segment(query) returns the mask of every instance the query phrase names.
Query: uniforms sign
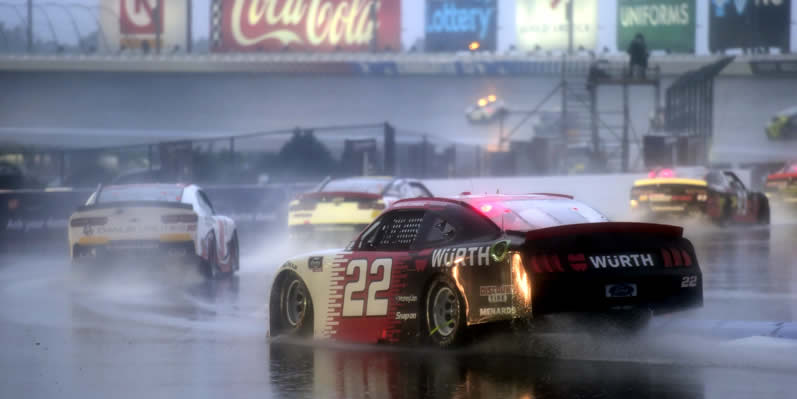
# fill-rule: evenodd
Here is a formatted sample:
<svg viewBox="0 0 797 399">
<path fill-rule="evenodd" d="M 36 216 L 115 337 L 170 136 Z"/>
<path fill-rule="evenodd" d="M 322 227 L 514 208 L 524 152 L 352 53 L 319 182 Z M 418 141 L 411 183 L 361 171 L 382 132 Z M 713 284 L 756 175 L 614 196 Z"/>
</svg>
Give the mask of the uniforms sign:
<svg viewBox="0 0 797 399">
<path fill-rule="evenodd" d="M 494 51 L 496 47 L 497 4 L 496 0 L 426 0 L 425 47 L 427 51 L 458 51 L 467 50 L 470 43 L 477 41 L 480 45 L 479 49 Z"/>
<path fill-rule="evenodd" d="M 784 50 L 789 50 L 790 42 L 791 9 L 789 0 L 711 0 L 709 7 L 709 46 L 712 52 L 733 48 L 778 47 Z"/>
<path fill-rule="evenodd" d="M 695 49 L 695 22 L 696 4 L 695 0 L 618 0 L 618 48 L 626 49 L 637 33 L 643 34 L 649 49 L 667 50 L 683 53 L 693 53 Z"/>
<path fill-rule="evenodd" d="M 222 52 L 280 51 L 285 50 L 315 52 L 387 50 L 396 50 L 400 48 L 400 0 L 213 0 L 212 7 L 211 41 L 213 51 Z"/>
<path fill-rule="evenodd" d="M 538 46 L 542 49 L 568 49 L 568 31 L 567 0 L 517 0 L 516 21 L 518 44 L 519 49 L 528 51 L 534 49 Z M 573 4 L 573 45 L 575 49 L 582 47 L 586 49 L 592 49 L 596 47 L 597 41 L 597 0 L 571 0 Z"/>
<path fill-rule="evenodd" d="M 154 50 L 157 46 L 157 41 L 160 40 L 161 49 L 168 51 L 186 48 L 187 32 L 187 0 L 101 0 L 100 5 L 103 10 L 100 14 L 102 28 L 105 40 L 101 41 L 110 51 L 117 51 L 121 49 L 144 49 Z"/>
</svg>

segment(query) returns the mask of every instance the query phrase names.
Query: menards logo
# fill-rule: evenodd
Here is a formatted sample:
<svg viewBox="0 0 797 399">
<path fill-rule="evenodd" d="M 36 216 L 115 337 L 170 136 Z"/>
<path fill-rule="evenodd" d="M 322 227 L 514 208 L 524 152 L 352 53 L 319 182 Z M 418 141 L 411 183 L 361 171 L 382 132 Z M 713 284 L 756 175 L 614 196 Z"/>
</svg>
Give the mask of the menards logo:
<svg viewBox="0 0 797 399">
<path fill-rule="evenodd" d="M 590 256 L 586 257 L 582 254 L 569 254 L 568 260 L 572 269 L 576 271 L 582 271 L 586 270 L 588 262 L 594 269 L 619 268 L 625 268 L 652 267 L 655 265 L 652 254 L 635 254 L 613 255 L 604 255 Z"/>
</svg>

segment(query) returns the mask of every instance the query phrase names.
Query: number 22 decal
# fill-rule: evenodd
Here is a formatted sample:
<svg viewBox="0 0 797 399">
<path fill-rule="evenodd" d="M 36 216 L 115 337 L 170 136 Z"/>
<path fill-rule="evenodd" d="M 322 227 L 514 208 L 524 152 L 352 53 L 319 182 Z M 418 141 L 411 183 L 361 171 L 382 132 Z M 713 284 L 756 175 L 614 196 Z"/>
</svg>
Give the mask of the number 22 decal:
<svg viewBox="0 0 797 399">
<path fill-rule="evenodd" d="M 696 274 L 691 276 L 683 276 L 682 280 L 681 281 L 681 288 L 685 288 L 696 287 L 697 283 L 697 278 Z"/>
<path fill-rule="evenodd" d="M 377 316 L 386 316 L 388 312 L 388 298 L 376 298 L 376 294 L 384 292 L 389 289 L 392 266 L 392 259 L 388 258 L 381 258 L 373 261 L 369 267 L 367 260 L 363 259 L 358 259 L 350 261 L 346 268 L 346 275 L 351 276 L 357 273 L 358 277 L 356 281 L 349 282 L 345 285 L 343 302 L 342 317 Z M 366 300 L 353 298 L 354 294 L 361 293 L 366 290 L 367 285 L 367 295 Z M 369 280 L 368 276 L 378 277 L 380 268 L 383 270 L 381 280 Z"/>
</svg>

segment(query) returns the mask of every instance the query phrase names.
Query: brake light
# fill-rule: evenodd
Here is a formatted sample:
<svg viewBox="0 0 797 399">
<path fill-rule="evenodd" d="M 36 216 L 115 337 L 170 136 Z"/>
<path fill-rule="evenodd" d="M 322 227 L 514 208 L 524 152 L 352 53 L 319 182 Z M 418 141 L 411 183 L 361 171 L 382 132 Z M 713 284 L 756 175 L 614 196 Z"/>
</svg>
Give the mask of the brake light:
<svg viewBox="0 0 797 399">
<path fill-rule="evenodd" d="M 77 218 L 70 220 L 70 227 L 77 227 L 92 226 L 105 225 L 109 219 L 106 217 L 86 217 L 84 218 Z"/>
<path fill-rule="evenodd" d="M 161 217 L 162 223 L 168 224 L 173 223 L 196 223 L 199 217 L 195 214 L 180 214 L 178 215 L 164 215 Z"/>
</svg>

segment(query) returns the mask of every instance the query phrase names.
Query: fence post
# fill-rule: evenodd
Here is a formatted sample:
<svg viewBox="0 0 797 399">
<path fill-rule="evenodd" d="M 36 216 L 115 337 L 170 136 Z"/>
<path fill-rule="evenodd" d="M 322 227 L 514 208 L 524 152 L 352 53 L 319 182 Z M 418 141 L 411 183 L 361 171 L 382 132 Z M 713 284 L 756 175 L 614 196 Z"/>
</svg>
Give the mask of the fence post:
<svg viewBox="0 0 797 399">
<path fill-rule="evenodd" d="M 395 131 L 394 127 L 387 122 L 384 122 L 384 161 L 383 170 L 386 175 L 394 175 L 396 171 L 396 154 Z"/>
<path fill-rule="evenodd" d="M 27 25 L 26 29 L 27 41 L 27 52 L 32 54 L 33 50 L 33 0 L 27 0 Z"/>
</svg>

